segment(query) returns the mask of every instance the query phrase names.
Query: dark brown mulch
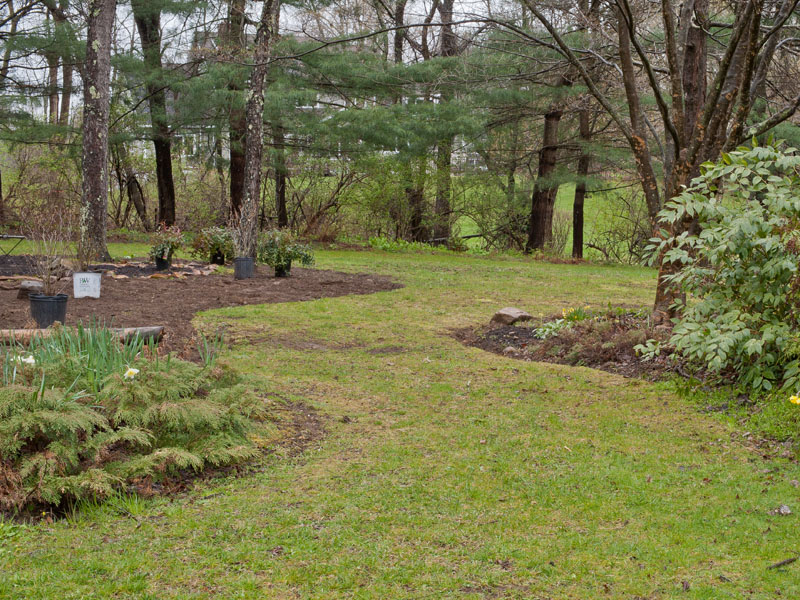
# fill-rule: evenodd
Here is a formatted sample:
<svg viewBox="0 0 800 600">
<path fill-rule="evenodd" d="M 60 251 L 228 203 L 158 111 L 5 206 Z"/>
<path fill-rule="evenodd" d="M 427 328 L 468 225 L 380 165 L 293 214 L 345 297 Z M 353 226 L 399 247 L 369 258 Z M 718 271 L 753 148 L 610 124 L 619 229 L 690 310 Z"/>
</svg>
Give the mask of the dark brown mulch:
<svg viewBox="0 0 800 600">
<path fill-rule="evenodd" d="M 89 270 L 103 273 L 112 271 L 116 274 L 131 277 L 146 277 L 157 273 L 174 274 L 191 274 L 200 269 L 206 268 L 210 265 L 192 261 L 180 260 L 174 261 L 173 265 L 167 271 L 157 271 L 153 262 L 138 259 L 115 264 L 105 263 L 91 265 Z M 5 256 L 0 254 L 0 277 L 5 277 L 26 275 L 36 277 L 36 257 L 28 255 L 17 255 Z"/>
<path fill-rule="evenodd" d="M 639 377 L 651 380 L 659 379 L 668 373 L 678 370 L 680 366 L 661 357 L 651 361 L 642 361 L 636 354 L 633 348 L 649 339 L 667 340 L 670 330 L 652 328 L 646 319 L 633 313 L 622 313 L 611 312 L 596 319 L 586 320 L 575 323 L 571 329 L 563 329 L 555 336 L 542 340 L 535 336 L 534 331 L 544 323 L 557 319 L 561 316 L 516 325 L 473 329 L 462 329 L 454 332 L 455 336 L 465 344 L 498 354 L 522 360 L 584 366 L 595 368 L 629 377 Z"/>
<path fill-rule="evenodd" d="M 275 278 L 270 267 L 259 267 L 253 279 L 236 281 L 232 275 L 190 275 L 178 278 L 135 278 L 117 279 L 103 275 L 101 299 L 72 299 L 71 280 L 67 278 L 64 293 L 68 293 L 67 325 L 96 321 L 117 327 L 166 326 L 166 333 L 162 345 L 164 349 L 190 355 L 195 350 L 194 333 L 191 321 L 196 312 L 215 308 L 257 304 L 301 301 L 355 294 L 367 294 L 403 287 L 389 277 L 366 274 L 353 274 L 324 270 L 292 268 L 291 278 Z M 28 300 L 17 300 L 17 289 L 6 289 L 4 285 L 0 291 L 0 329 L 24 328 L 36 326 L 30 317 Z"/>
</svg>

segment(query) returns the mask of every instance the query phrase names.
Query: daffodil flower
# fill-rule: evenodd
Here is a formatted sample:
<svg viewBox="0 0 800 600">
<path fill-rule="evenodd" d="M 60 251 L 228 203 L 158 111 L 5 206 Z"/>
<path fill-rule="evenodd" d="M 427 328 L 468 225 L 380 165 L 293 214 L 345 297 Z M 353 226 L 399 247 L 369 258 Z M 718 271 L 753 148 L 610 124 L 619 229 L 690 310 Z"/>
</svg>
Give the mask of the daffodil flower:
<svg viewBox="0 0 800 600">
<path fill-rule="evenodd" d="M 790 402 L 797 405 L 800 405 L 800 396 L 796 395 L 792 395 L 789 399 Z"/>
<path fill-rule="evenodd" d="M 139 372 L 139 370 L 131 367 L 129 367 L 126 371 L 123 376 L 126 380 L 132 380 Z"/>
<path fill-rule="evenodd" d="M 23 357 L 17 356 L 16 359 L 17 362 L 26 364 L 31 365 L 35 365 L 36 361 L 32 355 L 27 355 L 29 356 Z"/>
</svg>

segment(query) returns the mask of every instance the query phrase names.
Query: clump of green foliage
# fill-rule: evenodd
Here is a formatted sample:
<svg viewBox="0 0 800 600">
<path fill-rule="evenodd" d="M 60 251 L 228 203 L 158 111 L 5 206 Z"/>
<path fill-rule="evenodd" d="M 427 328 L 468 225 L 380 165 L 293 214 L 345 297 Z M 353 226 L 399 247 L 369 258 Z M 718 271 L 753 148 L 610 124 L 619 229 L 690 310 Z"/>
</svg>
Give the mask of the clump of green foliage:
<svg viewBox="0 0 800 600">
<path fill-rule="evenodd" d="M 235 257 L 233 235 L 229 229 L 222 227 L 209 227 L 204 229 L 192 240 L 191 247 L 191 252 L 192 256 L 200 260 L 205 260 L 209 262 L 222 264 L 233 259 Z"/>
<path fill-rule="evenodd" d="M 182 247 L 184 243 L 184 237 L 179 227 L 173 226 L 168 227 L 162 223 L 161 227 L 154 235 L 154 242 L 149 254 L 152 260 L 160 259 L 168 262 L 171 261 L 174 252 Z"/>
<path fill-rule="evenodd" d="M 751 391 L 764 392 L 780 388 L 783 392 L 797 390 L 800 379 L 800 279 L 798 272 L 800 257 L 800 156 L 794 148 L 781 149 L 775 145 L 739 149 L 723 156 L 719 163 L 703 165 L 701 175 L 681 194 L 669 203 L 659 215 L 665 228 L 649 248 L 653 261 L 659 257 L 678 268 L 665 278 L 685 293 L 670 341 L 675 353 L 691 363 Z M 689 231 L 677 224 L 693 221 L 698 225 Z M 640 351 L 654 353 L 653 344 L 639 347 Z M 671 230 L 681 230 L 680 235 L 669 235 Z"/>
<path fill-rule="evenodd" d="M 545 340 L 556 336 L 563 330 L 571 329 L 575 323 L 596 318 L 598 315 L 587 306 L 586 307 L 566 308 L 562 310 L 562 318 L 547 321 L 533 331 L 534 335 L 537 339 Z"/>
<path fill-rule="evenodd" d="M 433 251 L 438 249 L 434 246 L 421 242 L 410 242 L 399 238 L 392 240 L 383 236 L 369 238 L 368 243 L 373 249 L 390 252 L 425 251 Z"/>
<path fill-rule="evenodd" d="M 298 262 L 306 267 L 314 264 L 314 257 L 310 246 L 296 241 L 288 231 L 280 230 L 272 230 L 260 235 L 257 250 L 257 260 L 274 268 L 278 272 L 288 273 L 291 267 L 292 262 Z"/>
<path fill-rule="evenodd" d="M 134 482 L 161 478 L 185 469 L 199 471 L 207 467 L 233 464 L 253 457 L 258 449 L 249 436 L 257 422 L 267 417 L 264 402 L 222 369 L 198 365 L 169 357 L 159 359 L 138 341 L 123 345 L 116 341 L 119 350 L 111 350 L 109 333 L 101 329 L 72 331 L 65 329 L 49 340 L 35 343 L 23 354 L 12 348 L 0 349 L 5 385 L 0 388 L 0 510 L 18 510 L 32 503 L 57 505 L 69 500 L 108 496 Z"/>
</svg>

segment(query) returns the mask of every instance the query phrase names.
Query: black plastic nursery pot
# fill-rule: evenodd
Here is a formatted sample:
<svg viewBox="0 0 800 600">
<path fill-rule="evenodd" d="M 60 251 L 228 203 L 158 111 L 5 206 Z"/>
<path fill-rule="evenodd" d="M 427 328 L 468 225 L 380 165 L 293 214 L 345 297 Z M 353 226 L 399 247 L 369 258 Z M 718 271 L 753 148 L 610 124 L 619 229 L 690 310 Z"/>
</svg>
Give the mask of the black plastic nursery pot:
<svg viewBox="0 0 800 600">
<path fill-rule="evenodd" d="M 53 296 L 49 296 L 42 294 L 29 294 L 30 308 L 31 315 L 36 322 L 39 328 L 43 329 L 48 327 L 57 321 L 64 323 L 66 319 L 67 301 L 69 297 L 65 294 L 60 294 Z"/>
<path fill-rule="evenodd" d="M 254 258 L 250 257 L 239 257 L 234 259 L 233 263 L 234 265 L 234 278 L 238 280 L 252 278 L 254 274 L 255 266 Z"/>
<path fill-rule="evenodd" d="M 154 259 L 156 270 L 161 271 L 169 269 L 171 265 L 171 260 L 161 257 L 157 257 Z"/>
<path fill-rule="evenodd" d="M 286 263 L 275 266 L 275 277 L 286 277 L 290 276 L 291 264 L 291 260 Z"/>
</svg>

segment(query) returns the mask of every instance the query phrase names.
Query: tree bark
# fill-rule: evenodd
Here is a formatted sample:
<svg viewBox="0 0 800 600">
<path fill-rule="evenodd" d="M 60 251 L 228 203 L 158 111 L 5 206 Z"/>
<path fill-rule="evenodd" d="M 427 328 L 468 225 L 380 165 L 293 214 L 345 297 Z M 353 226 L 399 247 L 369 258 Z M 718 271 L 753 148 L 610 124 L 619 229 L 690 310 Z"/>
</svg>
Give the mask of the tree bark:
<svg viewBox="0 0 800 600">
<path fill-rule="evenodd" d="M 51 124 L 56 124 L 58 120 L 58 108 L 59 104 L 58 85 L 58 77 L 59 55 L 49 50 L 46 54 L 46 59 L 48 66 L 48 122 Z"/>
<path fill-rule="evenodd" d="M 591 136 L 590 116 L 588 108 L 582 108 L 579 113 L 579 130 L 581 145 L 581 152 L 577 167 L 577 179 L 573 203 L 573 235 L 572 258 L 583 259 L 584 210 L 584 202 L 586 193 L 587 181 L 591 160 L 591 156 L 588 146 Z"/>
<path fill-rule="evenodd" d="M 257 240 L 259 197 L 262 169 L 263 143 L 263 114 L 265 83 L 269 67 L 269 61 L 274 36 L 277 32 L 277 26 L 280 9 L 280 0 L 265 0 L 263 6 L 255 40 L 254 63 L 249 82 L 246 109 L 247 128 L 246 130 L 244 196 L 241 210 L 238 216 L 239 237 L 242 241 L 242 245 L 239 249 L 240 256 L 255 257 Z"/>
<path fill-rule="evenodd" d="M 434 222 L 433 237 L 437 240 L 448 240 L 451 235 L 451 225 L 452 157 L 453 137 L 449 136 L 437 142 L 436 173 L 436 194 L 434 206 Z M 442 0 L 438 5 L 439 16 L 443 24 L 441 30 L 441 46 L 440 53 L 442 57 L 452 57 L 458 55 L 458 42 L 452 25 L 454 5 L 454 0 Z M 444 89 L 441 94 L 441 103 L 449 102 L 452 98 L 452 90 Z"/>
<path fill-rule="evenodd" d="M 3 193 L 2 176 L 2 170 L 0 170 L 0 226 L 4 225 L 6 220 L 5 201 Z"/>
<path fill-rule="evenodd" d="M 171 151 L 171 133 L 168 123 L 166 105 L 166 85 L 163 79 L 161 55 L 161 40 L 160 9 L 145 0 L 133 0 L 132 5 L 134 18 L 141 41 L 142 49 L 148 77 L 146 85 L 156 163 L 156 178 L 158 194 L 158 222 L 170 226 L 175 223 L 176 210 Z"/>
<path fill-rule="evenodd" d="M 451 179 L 452 159 L 452 138 L 440 140 L 437 146 L 436 165 L 436 195 L 434 205 L 434 221 L 433 236 L 435 240 L 445 243 L 451 237 L 451 199 L 452 183 Z"/>
<path fill-rule="evenodd" d="M 228 120 L 230 156 L 229 178 L 230 211 L 232 216 L 238 215 L 241 209 L 244 192 L 246 131 L 246 113 L 236 102 L 232 102 Z M 228 20 L 225 38 L 225 42 L 231 55 L 234 59 L 241 56 L 245 48 L 244 24 L 245 0 L 229 0 L 228 7 Z M 229 91 L 235 96 L 242 88 L 234 76 L 228 86 Z"/>
<path fill-rule="evenodd" d="M 276 125 L 273 137 L 274 155 L 275 159 L 274 164 L 274 171 L 276 202 L 277 224 L 279 228 L 284 228 L 289 225 L 286 198 L 287 169 L 284 148 L 285 137 L 283 128 Z"/>
<path fill-rule="evenodd" d="M 62 81 L 61 104 L 57 123 L 64 126 L 69 125 L 70 108 L 73 83 L 73 57 L 67 49 L 61 54 L 62 72 Z M 59 4 L 60 11 L 53 12 L 54 21 L 56 25 L 56 31 L 61 30 L 62 35 L 65 35 L 68 24 L 66 23 L 65 14 L 69 7 L 69 0 L 62 0 Z"/>
<path fill-rule="evenodd" d="M 92 260 L 108 260 L 109 256 L 106 243 L 108 175 L 108 145 L 110 86 L 110 58 L 112 35 L 117 0 L 90 0 L 88 7 L 88 22 L 84 90 L 82 169 L 82 206 L 80 218 L 81 242 Z"/>
<path fill-rule="evenodd" d="M 558 141 L 558 129 L 562 114 L 562 110 L 552 110 L 545 115 L 542 147 L 539 154 L 539 161 L 537 179 L 532 195 L 531 208 L 528 225 L 528 235 L 525 247 L 525 253 L 543 249 L 546 243 L 550 239 L 552 232 L 553 209 L 558 188 L 551 179 L 557 165 Z"/>
</svg>

